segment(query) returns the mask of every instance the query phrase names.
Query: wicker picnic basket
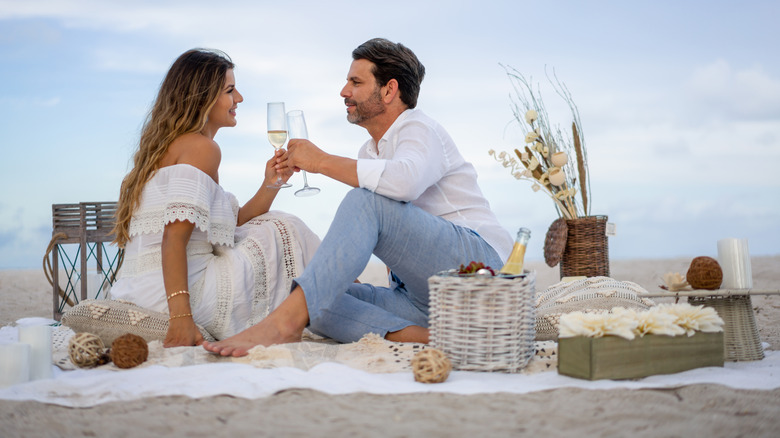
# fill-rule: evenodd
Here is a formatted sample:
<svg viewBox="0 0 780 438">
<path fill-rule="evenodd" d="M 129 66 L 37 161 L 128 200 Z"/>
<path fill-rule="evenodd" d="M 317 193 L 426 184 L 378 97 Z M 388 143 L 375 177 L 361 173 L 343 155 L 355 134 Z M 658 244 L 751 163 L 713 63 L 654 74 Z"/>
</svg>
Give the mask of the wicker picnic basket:
<svg viewBox="0 0 780 438">
<path fill-rule="evenodd" d="M 433 347 L 441 350 L 448 356 L 455 370 L 518 372 L 526 366 L 534 353 L 535 325 L 535 272 L 526 271 L 523 275 L 514 277 L 460 275 L 448 273 L 441 273 L 429 278 L 430 302 L 430 342 Z"/>
<path fill-rule="evenodd" d="M 601 276 L 610 277 L 609 263 L 608 240 L 606 233 L 607 216 L 587 216 L 566 221 L 568 232 L 564 251 L 560 263 L 560 277 L 581 276 L 594 277 Z"/>
</svg>

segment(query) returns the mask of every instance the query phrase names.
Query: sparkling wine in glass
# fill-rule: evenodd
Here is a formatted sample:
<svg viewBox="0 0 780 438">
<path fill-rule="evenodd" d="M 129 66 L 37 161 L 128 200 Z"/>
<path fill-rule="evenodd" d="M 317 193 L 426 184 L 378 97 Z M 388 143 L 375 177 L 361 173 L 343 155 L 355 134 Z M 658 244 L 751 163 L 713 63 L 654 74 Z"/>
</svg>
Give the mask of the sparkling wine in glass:
<svg viewBox="0 0 780 438">
<path fill-rule="evenodd" d="M 290 139 L 308 139 L 308 134 L 303 111 L 297 110 L 287 112 L 287 123 Z M 302 171 L 304 182 L 304 187 L 301 189 L 295 192 L 295 195 L 301 197 L 316 195 L 320 192 L 320 188 L 308 186 L 306 171 Z"/>
<path fill-rule="evenodd" d="M 267 130 L 269 142 L 277 151 L 283 146 L 287 138 L 287 129 L 284 102 L 269 102 L 267 105 Z M 267 186 L 273 188 L 282 188 L 291 187 L 291 185 L 282 181 L 281 173 L 279 174 L 276 183 Z"/>
</svg>

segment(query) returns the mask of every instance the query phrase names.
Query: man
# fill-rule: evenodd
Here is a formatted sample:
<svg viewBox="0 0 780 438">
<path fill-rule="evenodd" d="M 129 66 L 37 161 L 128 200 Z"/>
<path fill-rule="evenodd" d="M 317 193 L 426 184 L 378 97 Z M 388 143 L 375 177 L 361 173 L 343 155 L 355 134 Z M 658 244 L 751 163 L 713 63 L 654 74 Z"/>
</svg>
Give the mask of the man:
<svg viewBox="0 0 780 438">
<path fill-rule="evenodd" d="M 509 254 L 514 240 L 500 225 L 478 187 L 475 169 L 462 158 L 451 138 L 439 124 L 415 108 L 425 69 L 411 50 L 401 44 L 374 38 L 355 49 L 346 84 L 340 93 L 347 107 L 347 120 L 366 129 L 371 137 L 360 149 L 357 160 L 328 154 L 307 140 L 291 140 L 286 153 L 276 166 L 322 174 L 354 187 L 342 201 L 331 226 L 314 257 L 301 276 L 296 279 L 290 296 L 263 321 L 235 336 L 216 343 L 203 343 L 207 350 L 224 355 L 242 356 L 253 346 L 299 341 L 304 327 L 342 342 L 352 342 L 371 332 L 397 342 L 428 342 L 428 278 L 438 272 L 477 260 L 498 269 Z M 388 288 L 353 282 L 365 267 L 373 253 L 389 267 L 391 280 Z"/>
</svg>

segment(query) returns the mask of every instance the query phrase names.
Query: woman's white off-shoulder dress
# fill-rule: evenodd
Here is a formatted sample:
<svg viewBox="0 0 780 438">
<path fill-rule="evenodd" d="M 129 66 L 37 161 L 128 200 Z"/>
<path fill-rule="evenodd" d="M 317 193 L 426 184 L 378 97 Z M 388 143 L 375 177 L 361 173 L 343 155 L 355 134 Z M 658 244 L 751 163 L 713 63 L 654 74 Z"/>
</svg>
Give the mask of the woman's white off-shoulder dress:
<svg viewBox="0 0 780 438">
<path fill-rule="evenodd" d="M 293 278 L 299 275 L 318 247 L 320 240 L 299 218 L 280 212 L 272 211 L 252 219 L 241 227 L 236 227 L 239 205 L 234 195 L 225 191 L 206 174 L 193 166 L 180 164 L 161 168 L 145 186 L 140 203 L 130 222 L 130 241 L 126 244 L 124 260 L 118 279 L 111 289 L 111 298 L 126 300 L 155 311 L 167 313 L 168 309 L 162 274 L 161 244 L 165 225 L 177 221 L 189 221 L 195 225 L 187 250 L 190 301 L 195 322 L 203 327 L 218 340 L 229 337 L 260 321 L 289 294 Z"/>
</svg>

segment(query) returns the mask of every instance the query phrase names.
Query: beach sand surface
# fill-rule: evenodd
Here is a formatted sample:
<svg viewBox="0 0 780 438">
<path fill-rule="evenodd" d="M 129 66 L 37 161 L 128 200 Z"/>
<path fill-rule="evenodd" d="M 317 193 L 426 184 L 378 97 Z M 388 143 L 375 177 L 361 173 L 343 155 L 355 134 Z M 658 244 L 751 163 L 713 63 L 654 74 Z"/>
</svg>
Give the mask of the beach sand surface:
<svg viewBox="0 0 780 438">
<path fill-rule="evenodd" d="M 70 408 L 29 401 L 0 401 L 0 435 L 4 437 L 149 436 L 423 436 L 430 437 L 475 436 L 617 436 L 650 437 L 679 436 L 693 437 L 776 436 L 780 427 L 780 390 L 737 390 L 720 385 L 698 384 L 665 389 L 613 390 L 589 390 L 566 388 L 522 394 L 505 393 L 468 395 L 433 393 L 398 395 L 347 394 L 331 395 L 304 389 L 285 390 L 268 397 L 252 400 L 221 396 L 193 399 L 182 397 L 157 397 L 125 402 L 112 402 L 90 408 Z M 41 270 L 6 271 L 0 271 L 0 326 L 11 325 L 22 317 L 52 317 L 51 287 Z M 665 272 L 686 272 L 691 258 L 654 260 L 613 260 L 610 265 L 611 277 L 637 283 L 655 293 Z M 760 337 L 773 350 L 780 350 L 780 295 L 751 297 Z M 780 255 L 752 258 L 754 289 L 780 290 Z M 559 268 L 549 268 L 542 262 L 529 262 L 528 267 L 537 271 L 536 288 L 540 291 L 559 280 Z M 361 276 L 361 282 L 386 283 L 384 266 L 372 263 Z"/>
</svg>

